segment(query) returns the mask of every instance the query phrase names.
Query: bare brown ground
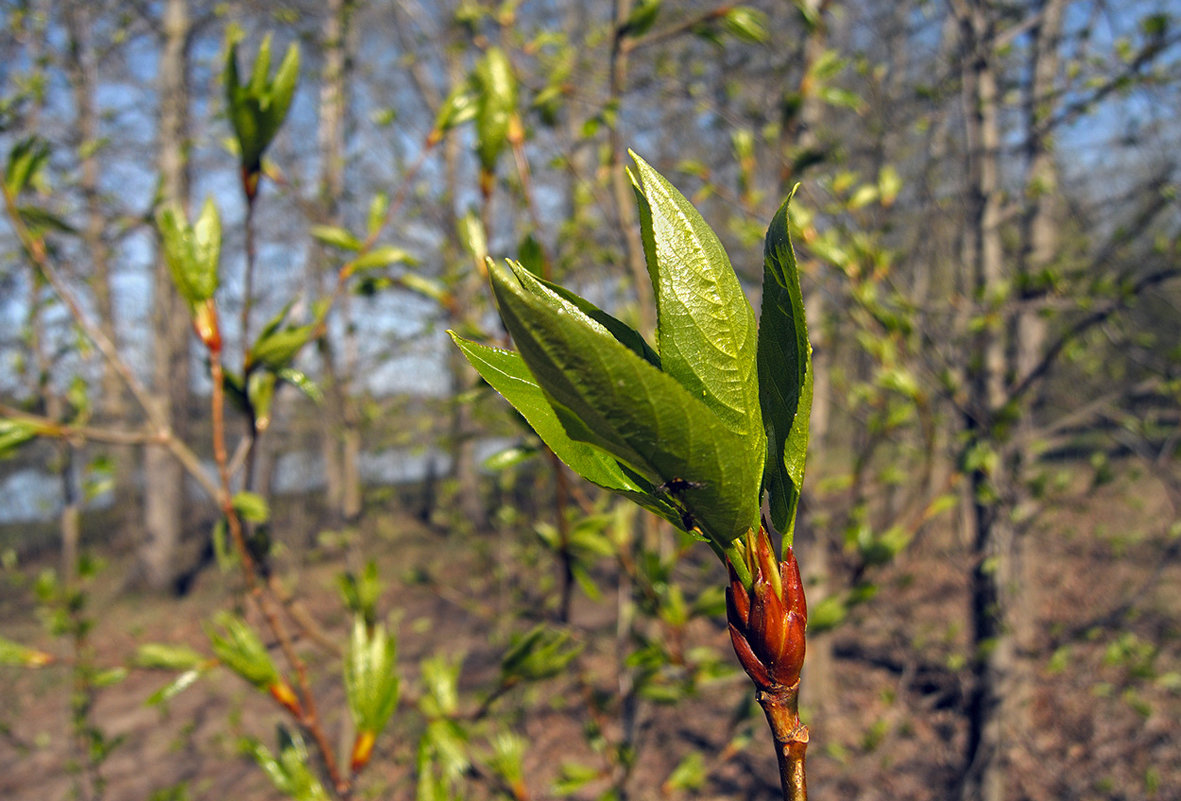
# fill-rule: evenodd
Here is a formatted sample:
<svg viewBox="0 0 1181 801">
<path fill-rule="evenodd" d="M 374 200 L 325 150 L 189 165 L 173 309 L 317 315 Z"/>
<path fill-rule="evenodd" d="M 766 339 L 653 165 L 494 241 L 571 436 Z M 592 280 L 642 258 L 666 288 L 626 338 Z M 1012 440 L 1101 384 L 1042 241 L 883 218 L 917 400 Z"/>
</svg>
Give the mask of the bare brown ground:
<svg viewBox="0 0 1181 801">
<path fill-rule="evenodd" d="M 1168 546 L 1168 506 L 1147 478 L 1133 485 L 1109 486 L 1049 516 L 1028 537 L 1037 637 L 1026 660 L 1035 680 L 1027 713 L 1031 733 L 1015 744 L 1009 799 L 1180 799 L 1181 783 L 1181 565 L 1161 559 Z M 881 591 L 831 635 L 836 654 L 835 693 L 823 718 L 813 716 L 808 778 L 813 798 L 934 800 L 950 797 L 962 762 L 966 669 L 966 553 L 952 532 L 932 527 L 892 566 L 876 575 Z M 462 707 L 470 712 L 496 677 L 497 659 L 511 635 L 546 617 L 552 565 L 545 561 L 512 570 L 507 534 L 469 544 L 396 515 L 372 512 L 356 552 L 377 559 L 391 585 L 382 601 L 396 621 L 404 698 L 361 783 L 359 798 L 413 799 L 415 750 L 423 719 L 415 708 L 419 661 L 436 652 L 464 658 Z M 109 801 L 144 801 L 180 786 L 175 798 L 263 800 L 280 797 L 238 743 L 247 734 L 274 745 L 274 727 L 284 719 L 271 702 L 224 670 L 215 670 L 164 708 L 145 706 L 144 699 L 170 680 L 166 673 L 133 670 L 125 681 L 100 691 L 92 717 L 108 736 L 126 738 L 102 766 Z M 743 676 L 734 674 L 701 685 L 679 706 L 640 703 L 636 720 L 636 761 L 626 785 L 631 799 L 690 798 L 713 799 L 775 798 L 777 786 L 774 758 Z M 604 744 L 618 742 L 621 730 L 614 574 L 603 565 L 601 602 L 578 596 L 571 627 L 586 648 L 569 675 L 506 693 L 485 722 L 473 728 L 473 751 L 487 754 L 487 736 L 508 729 L 527 737 L 526 785 L 533 799 L 551 798 L 561 764 L 571 761 L 608 771 L 608 762 L 587 731 L 592 720 L 602 727 Z M 70 797 L 67 672 L 60 665 L 33 672 L 0 667 L 0 800 L 32 801 Z M 119 665 L 142 642 L 184 642 L 207 652 L 201 621 L 234 604 L 238 578 L 209 568 L 184 600 L 161 600 L 115 593 L 123 561 L 116 555 L 92 594 L 97 622 L 93 638 L 100 664 Z M 281 559 L 285 579 L 329 630 L 342 636 L 348 621 L 334 590 L 343 552 L 330 550 Z M 47 638 L 28 597 L 10 575 L 2 596 L 2 633 L 64 654 L 64 643 Z M 329 731 L 338 732 L 343 701 L 335 660 L 304 643 Z M 705 784 L 686 793 L 663 786 L 675 766 L 697 751 L 705 755 Z M 722 621 L 698 620 L 686 631 L 686 647 L 707 646 L 730 659 Z M 498 786 L 479 768 L 470 777 L 467 798 L 494 797 Z M 703 563 L 685 574 L 685 581 L 722 581 L 721 570 Z M 573 797 L 595 799 L 609 782 L 605 777 L 588 784 Z M 589 692 L 601 693 L 601 712 L 588 713 Z"/>
</svg>

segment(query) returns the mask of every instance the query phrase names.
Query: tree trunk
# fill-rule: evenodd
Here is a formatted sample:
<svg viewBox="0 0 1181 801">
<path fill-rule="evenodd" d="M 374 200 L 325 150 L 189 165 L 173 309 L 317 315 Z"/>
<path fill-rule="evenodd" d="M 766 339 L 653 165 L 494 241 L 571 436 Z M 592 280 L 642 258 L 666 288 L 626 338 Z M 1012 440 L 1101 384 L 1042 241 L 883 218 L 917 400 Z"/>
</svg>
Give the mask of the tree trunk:
<svg viewBox="0 0 1181 801">
<path fill-rule="evenodd" d="M 345 297 L 337 310 L 343 324 L 339 350 L 330 343 L 321 349 L 329 389 L 328 398 L 331 409 L 321 433 L 321 447 L 326 490 L 326 504 L 330 513 L 344 522 L 353 520 L 361 513 L 362 499 L 359 465 L 361 437 L 357 414 L 351 395 L 350 377 L 356 373 L 356 338 L 350 325 L 351 309 Z M 356 4 L 350 0 L 329 0 L 326 5 L 322 34 L 323 69 L 320 90 L 318 141 L 321 165 L 319 200 L 325 225 L 342 225 L 341 202 L 344 190 L 346 124 L 348 113 L 348 81 L 351 64 L 349 48 L 349 23 Z M 326 260 L 322 247 L 316 245 L 317 251 L 310 260 L 310 285 L 322 291 Z"/>
<path fill-rule="evenodd" d="M 97 59 L 91 39 L 92 9 L 86 4 L 69 3 L 62 8 L 68 36 L 67 70 L 75 105 L 74 134 L 79 163 L 79 186 L 85 211 L 85 221 L 81 236 L 91 272 L 90 278 L 100 330 L 113 343 L 119 342 L 111 286 L 110 251 L 105 238 L 105 221 L 101 196 L 99 150 L 100 136 L 95 101 L 99 80 Z M 131 522 L 133 501 L 134 464 L 131 451 L 117 447 L 113 452 L 116 530 L 120 531 Z M 104 421 L 117 425 L 127 420 L 129 410 L 124 385 L 113 362 L 102 360 L 100 415 Z"/>
<path fill-rule="evenodd" d="M 1003 475 L 990 468 L 984 452 L 997 448 L 994 416 L 1004 403 L 1005 353 L 1003 332 L 991 323 L 981 325 L 971 344 L 968 373 L 968 399 L 964 423 L 977 462 L 969 468 L 969 521 L 972 561 L 970 610 L 973 684 L 969 697 L 966 766 L 961 789 L 963 801 L 1001 801 L 1004 794 L 1004 772 L 1007 746 L 1004 729 L 1004 713 L 1014 661 L 1014 642 L 1007 622 L 1021 588 L 1013 583 L 1013 527 L 1002 499 L 1008 494 Z M 963 100 L 968 151 L 968 201 L 965 225 L 965 255 L 977 314 L 983 315 L 1000 299 L 1004 266 L 1000 227 L 999 150 L 999 98 L 995 61 L 995 22 L 985 2 L 956 5 L 962 46 Z"/>
<path fill-rule="evenodd" d="M 1019 306 L 1012 327 L 1014 335 L 1009 349 L 1015 382 L 1032 372 L 1044 353 L 1048 335 L 1047 322 L 1037 306 L 1045 291 L 1039 287 L 1038 275 L 1052 264 L 1058 250 L 1057 203 L 1058 196 L 1057 174 L 1047 122 L 1055 105 L 1064 0 L 1043 0 L 1039 3 L 1040 21 L 1033 31 L 1030 52 L 1030 81 L 1025 103 L 1026 147 L 1026 210 L 1022 227 L 1022 249 L 1018 265 Z M 1029 655 L 1035 647 L 1036 633 L 1035 619 L 1037 582 L 1032 580 L 1036 549 L 1026 548 L 1023 526 L 1017 521 L 1014 545 L 1014 584 L 1022 588 L 1023 603 L 1010 620 L 1016 651 L 1012 687 L 1006 698 L 1006 712 L 1014 758 L 1024 759 L 1024 767 L 1036 771 L 1031 739 L 1034 675 Z M 1025 485 L 1025 473 L 1032 459 L 1025 443 L 1012 447 L 1008 467 L 1013 483 L 1013 505 L 1018 509 L 1030 503 Z M 1017 425 L 1015 442 L 1032 443 L 1037 397 L 1025 399 Z"/>
<path fill-rule="evenodd" d="M 159 126 L 158 155 L 163 200 L 178 203 L 187 211 L 190 185 L 187 157 L 189 130 L 189 84 L 188 67 L 190 24 L 186 0 L 166 0 L 162 21 L 163 42 L 158 67 Z M 149 588 L 158 591 L 169 588 L 175 576 L 177 551 L 181 540 L 185 490 L 184 472 L 181 465 L 162 447 L 148 446 L 144 460 L 144 520 L 147 534 L 138 554 L 143 578 Z M 189 312 L 172 284 L 162 254 L 157 257 L 154 292 L 153 337 L 153 385 L 163 418 L 177 437 L 186 439 L 189 390 Z"/>
<path fill-rule="evenodd" d="M 476 375 L 472 367 L 457 349 L 450 347 L 447 358 L 450 380 L 449 395 L 451 404 L 449 437 L 452 457 L 451 475 L 456 485 L 458 509 L 469 526 L 479 529 L 488 526 L 488 511 L 482 495 L 475 452 L 474 424 L 471 404 L 462 399 L 462 394 L 473 385 Z M 481 276 L 474 267 L 470 270 L 459 267 L 449 275 L 448 283 L 454 296 L 452 318 L 457 328 L 468 325 L 468 320 L 479 314 L 476 296 Z M 449 135 L 443 142 L 444 180 L 448 210 L 453 209 L 459 192 L 460 139 Z M 449 85 L 456 85 L 462 78 L 462 66 L 453 55 L 448 61 Z M 452 233 L 457 252 L 464 252 L 457 220 L 452 214 Z M 462 260 L 456 259 L 453 263 L 460 265 Z"/>
</svg>

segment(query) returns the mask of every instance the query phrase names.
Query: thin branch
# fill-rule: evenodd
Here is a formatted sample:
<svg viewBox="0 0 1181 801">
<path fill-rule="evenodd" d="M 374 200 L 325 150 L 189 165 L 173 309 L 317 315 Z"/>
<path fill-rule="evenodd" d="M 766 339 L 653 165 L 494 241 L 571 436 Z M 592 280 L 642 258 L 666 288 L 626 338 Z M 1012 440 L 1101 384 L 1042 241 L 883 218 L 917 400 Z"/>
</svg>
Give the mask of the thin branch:
<svg viewBox="0 0 1181 801">
<path fill-rule="evenodd" d="M 1129 303 L 1147 289 L 1181 276 L 1181 267 L 1174 266 L 1157 270 L 1140 277 L 1128 290 L 1104 306 L 1081 318 L 1068 328 L 1048 347 L 1040 360 L 1016 383 L 1008 394 L 1007 403 L 1011 404 L 1018 401 L 1031 391 L 1050 371 L 1066 347 L 1083 334 L 1128 307 Z"/>
</svg>

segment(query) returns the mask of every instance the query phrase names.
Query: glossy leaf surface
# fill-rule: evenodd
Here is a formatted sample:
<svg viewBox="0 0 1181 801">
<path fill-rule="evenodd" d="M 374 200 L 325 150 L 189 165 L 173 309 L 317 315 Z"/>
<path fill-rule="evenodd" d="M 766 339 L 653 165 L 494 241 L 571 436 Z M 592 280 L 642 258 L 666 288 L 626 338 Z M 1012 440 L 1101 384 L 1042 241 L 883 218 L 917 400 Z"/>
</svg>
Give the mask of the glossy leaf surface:
<svg viewBox="0 0 1181 801">
<path fill-rule="evenodd" d="M 810 347 L 797 265 L 790 237 L 788 214 L 789 197 L 782 205 L 771 222 L 765 239 L 763 296 L 758 346 L 760 401 L 768 439 L 768 458 L 764 484 L 769 493 L 772 524 L 783 534 L 787 545 L 791 544 L 807 452 L 813 381 Z"/>
</svg>

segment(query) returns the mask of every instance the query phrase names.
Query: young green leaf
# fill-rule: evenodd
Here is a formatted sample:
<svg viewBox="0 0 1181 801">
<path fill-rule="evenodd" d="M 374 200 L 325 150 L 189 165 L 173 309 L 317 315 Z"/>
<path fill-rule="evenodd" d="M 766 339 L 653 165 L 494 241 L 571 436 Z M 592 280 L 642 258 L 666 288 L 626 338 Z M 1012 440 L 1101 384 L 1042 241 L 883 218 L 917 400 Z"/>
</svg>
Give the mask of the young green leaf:
<svg viewBox="0 0 1181 801">
<path fill-rule="evenodd" d="M 484 172 L 493 172 L 500 154 L 507 144 L 510 119 L 515 112 L 517 103 L 517 82 L 510 62 L 504 51 L 497 47 L 491 47 L 475 68 L 474 78 L 480 91 L 476 112 L 477 152 Z"/>
<path fill-rule="evenodd" d="M 756 466 L 748 455 L 749 444 L 735 434 L 701 401 L 689 393 L 678 381 L 642 359 L 574 305 L 551 291 L 521 267 L 491 265 L 490 273 L 501 314 L 524 359 L 571 438 L 586 441 L 607 451 L 656 486 L 678 481 L 677 500 L 720 551 L 757 524 L 762 458 Z"/>
<path fill-rule="evenodd" d="M 769 497 L 772 524 L 783 534 L 786 546 L 791 544 L 807 452 L 813 381 L 810 347 L 797 265 L 790 237 L 788 213 L 790 197 L 781 206 L 770 224 L 765 241 L 763 298 L 758 343 L 759 396 L 767 433 L 768 455 L 764 481 Z"/>
<path fill-rule="evenodd" d="M 8 418 L 0 418 L 0 459 L 10 458 L 19 447 L 35 439 L 42 430 L 41 426 L 33 421 Z"/>
<path fill-rule="evenodd" d="M 218 629 L 210 627 L 207 632 L 215 654 L 221 663 L 259 689 L 266 689 L 282 681 L 279 673 L 257 633 L 243 620 L 223 611 L 214 618 Z"/>
<path fill-rule="evenodd" d="M 609 453 L 589 443 L 571 438 L 548 400 L 519 354 L 466 340 L 449 331 L 453 340 L 484 380 L 513 406 L 559 459 L 586 480 L 622 495 L 678 526 L 682 525 L 681 515 L 669 499 L 657 492 L 653 484 L 625 468 Z"/>
<path fill-rule="evenodd" d="M 324 225 L 313 225 L 308 229 L 313 237 L 324 244 L 348 251 L 359 251 L 362 246 L 362 241 L 349 231 L 340 227 Z"/>
<path fill-rule="evenodd" d="M 212 298 L 218 287 L 218 268 L 221 240 L 221 227 L 216 205 L 211 198 L 207 198 L 196 221 L 190 225 L 179 207 L 171 204 L 163 206 L 156 215 L 166 262 L 179 294 L 193 307 Z"/>
<path fill-rule="evenodd" d="M 589 301 L 564 287 L 540 278 L 538 280 L 546 287 L 565 300 L 573 304 L 586 315 L 609 331 L 615 338 L 645 360 L 657 368 L 661 367 L 660 357 L 637 331 L 608 313 L 602 310 Z"/>
<path fill-rule="evenodd" d="M 501 682 L 510 684 L 520 680 L 534 681 L 557 675 L 581 652 L 582 646 L 574 642 L 570 634 L 540 624 L 516 639 L 501 659 Z"/>
<path fill-rule="evenodd" d="M 231 122 L 237 139 L 243 171 L 248 175 L 256 175 L 260 172 L 262 155 L 275 137 L 290 107 L 298 79 L 299 61 L 299 48 L 294 42 L 289 46 L 273 80 L 269 80 L 271 35 L 267 34 L 260 45 L 249 83 L 241 83 L 237 60 L 237 43 L 228 48 L 224 76 L 227 105 Z"/>
<path fill-rule="evenodd" d="M 636 165 L 633 176 L 639 203 L 642 234 L 659 316 L 657 336 L 662 370 L 679 381 L 693 395 L 700 398 L 734 433 L 751 438 L 751 460 L 762 461 L 762 445 L 756 441 L 761 431 L 756 360 L 757 329 L 754 314 L 720 241 L 691 203 L 662 176 L 632 152 Z"/>
<path fill-rule="evenodd" d="M 354 619 L 353 631 L 344 665 L 344 680 L 348 705 L 359 735 L 370 735 L 357 740 L 368 749 L 372 749 L 372 739 L 381 733 L 397 705 L 399 694 L 399 680 L 395 671 L 396 661 L 396 643 L 381 624 L 374 625 L 370 631 L 361 615 Z M 366 750 L 364 762 L 369 758 Z"/>
<path fill-rule="evenodd" d="M 6 190 L 11 197 L 16 198 L 33 182 L 41 169 L 47 161 L 50 152 L 48 143 L 39 137 L 33 136 L 21 140 L 10 150 L 4 178 Z"/>
<path fill-rule="evenodd" d="M 591 482 L 608 489 L 641 491 L 640 486 L 631 481 L 619 466 L 617 461 L 609 454 L 587 443 L 573 440 L 567 435 L 552 407 L 521 357 L 515 353 L 463 339 L 453 332 L 449 332 L 453 340 L 480 375 L 520 413 L 543 441 L 573 470 Z"/>
<path fill-rule="evenodd" d="M 399 247 L 386 245 L 377 247 L 368 251 L 354 260 L 352 267 L 354 272 L 386 267 L 398 263 L 415 264 L 415 259 L 407 251 Z"/>
<path fill-rule="evenodd" d="M 137 648 L 134 660 L 135 666 L 147 669 L 180 670 L 187 670 L 196 668 L 209 661 L 207 657 L 187 646 L 161 643 L 143 643 Z"/>
<path fill-rule="evenodd" d="M 246 740 L 245 750 L 251 754 L 279 791 L 295 801 L 326 801 L 330 798 L 310 764 L 310 755 L 300 733 L 278 726 L 279 752 L 277 756 L 255 739 Z"/>
<path fill-rule="evenodd" d="M 145 701 L 145 705 L 154 706 L 164 704 L 194 684 L 202 675 L 202 670 L 193 668 L 182 672 L 171 681 L 149 696 Z"/>
</svg>

